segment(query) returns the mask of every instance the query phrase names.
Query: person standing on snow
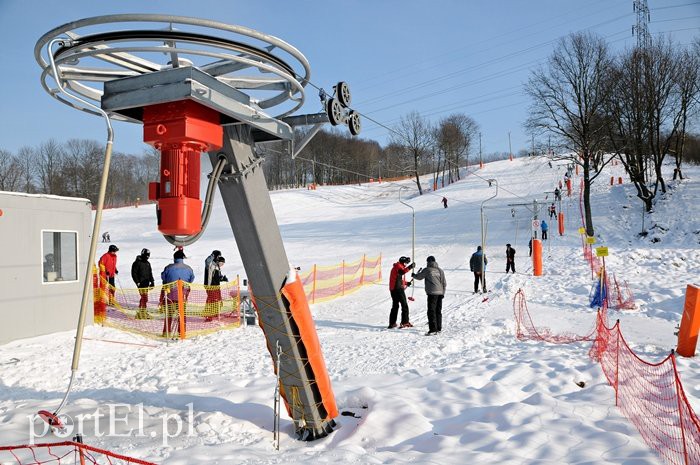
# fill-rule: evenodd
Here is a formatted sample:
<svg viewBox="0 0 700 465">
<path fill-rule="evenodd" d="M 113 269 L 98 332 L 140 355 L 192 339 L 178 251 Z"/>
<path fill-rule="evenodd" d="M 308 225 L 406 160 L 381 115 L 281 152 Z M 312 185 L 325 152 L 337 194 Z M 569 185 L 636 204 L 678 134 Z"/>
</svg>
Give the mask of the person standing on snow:
<svg viewBox="0 0 700 465">
<path fill-rule="evenodd" d="M 205 259 L 204 278 L 204 285 L 211 285 L 212 275 L 214 271 L 215 265 L 215 259 L 221 256 L 221 252 L 218 250 L 213 250 L 211 254 Z"/>
<path fill-rule="evenodd" d="M 401 256 L 397 262 L 393 264 L 389 280 L 389 288 L 392 300 L 392 306 L 390 312 L 390 319 L 388 329 L 396 328 L 399 304 L 401 307 L 401 319 L 400 328 L 413 327 L 409 320 L 409 309 L 405 293 L 405 289 L 412 284 L 406 282 L 405 275 L 416 266 L 414 262 L 409 265 L 411 261 L 410 257 Z"/>
<path fill-rule="evenodd" d="M 507 244 L 506 247 L 506 275 L 510 269 L 511 271 L 512 269 L 513 274 L 515 274 L 515 262 L 514 264 L 515 249 L 511 247 L 511 244 Z"/>
<path fill-rule="evenodd" d="M 146 309 L 147 308 L 148 296 L 149 290 L 155 286 L 151 265 L 148 260 L 150 257 L 150 249 L 144 248 L 132 264 L 131 273 L 132 278 L 138 289 L 140 295 L 139 310 L 136 316 L 137 319 L 150 319 Z"/>
<path fill-rule="evenodd" d="M 221 311 L 222 305 L 222 300 L 220 286 L 222 282 L 227 282 L 228 278 L 222 274 L 221 269 L 225 263 L 225 258 L 220 255 L 212 261 L 212 266 L 211 277 L 209 283 L 210 288 L 206 288 L 207 298 L 205 309 L 206 316 L 205 321 L 211 321 L 214 317 L 218 317 Z"/>
<path fill-rule="evenodd" d="M 448 202 L 447 198 L 443 196 L 442 201 L 442 202 L 444 206 L 444 208 L 448 208 Z"/>
<path fill-rule="evenodd" d="M 556 208 L 555 203 L 552 203 L 550 207 L 549 208 L 549 218 L 556 217 Z"/>
<path fill-rule="evenodd" d="M 427 295 L 427 314 L 429 329 L 425 336 L 435 335 L 441 332 L 442 324 L 442 303 L 447 285 L 444 273 L 437 263 L 434 256 L 429 256 L 427 259 L 427 266 L 411 276 L 415 279 L 421 280 L 425 279 L 425 291 Z"/>
<path fill-rule="evenodd" d="M 107 252 L 101 256 L 98 262 L 98 267 L 103 268 L 105 273 L 105 278 L 109 284 L 109 305 L 114 305 L 114 299 L 116 286 L 115 283 L 115 277 L 118 273 L 117 264 L 117 253 L 119 249 L 116 245 L 112 244 L 109 247 Z"/>
<path fill-rule="evenodd" d="M 542 220 L 541 223 L 542 240 L 547 240 L 548 225 L 545 220 Z"/>
<path fill-rule="evenodd" d="M 177 286 L 174 282 L 181 280 L 187 283 L 193 283 L 195 278 L 192 268 L 184 263 L 185 255 L 184 250 L 176 250 L 173 256 L 174 263 L 167 265 L 161 274 L 161 278 L 165 290 L 168 283 L 169 290 L 166 295 L 166 316 L 164 320 L 164 327 L 163 332 L 164 336 L 172 334 L 174 330 L 172 322 L 175 321 L 177 326 L 178 318 L 174 318 L 178 313 L 178 304 L 179 300 Z M 183 294 L 183 298 L 186 303 L 189 292 L 189 287 L 184 285 Z"/>
<path fill-rule="evenodd" d="M 474 293 L 477 293 L 479 290 L 479 282 L 483 283 L 482 284 L 482 292 L 486 292 L 485 276 L 483 272 L 485 266 L 488 262 L 486 257 L 483 253 L 481 246 L 478 246 L 476 252 L 471 256 L 470 261 L 470 269 L 474 274 Z M 483 257 L 483 268 L 482 265 L 482 255 Z"/>
</svg>

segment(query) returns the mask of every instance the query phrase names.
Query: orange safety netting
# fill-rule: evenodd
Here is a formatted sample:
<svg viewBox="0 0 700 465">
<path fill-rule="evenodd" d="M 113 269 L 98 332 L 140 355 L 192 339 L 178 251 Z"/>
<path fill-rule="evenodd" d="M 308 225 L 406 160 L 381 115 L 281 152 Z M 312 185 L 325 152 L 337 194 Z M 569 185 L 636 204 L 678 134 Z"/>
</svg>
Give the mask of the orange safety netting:
<svg viewBox="0 0 700 465">
<path fill-rule="evenodd" d="M 519 289 L 515 295 L 513 301 L 513 307 L 516 325 L 516 337 L 520 340 L 531 340 L 542 341 L 559 344 L 586 341 L 592 341 L 595 335 L 595 328 L 588 335 L 578 335 L 571 333 L 554 334 L 550 328 L 543 327 L 537 328 L 534 323 L 528 309 L 523 289 Z"/>
<path fill-rule="evenodd" d="M 337 265 L 325 266 L 314 265 L 310 272 L 300 277 L 309 303 L 316 303 L 330 300 L 354 292 L 364 285 L 380 281 L 382 277 L 381 270 L 382 258 L 380 253 L 379 257 L 373 258 L 362 257 L 359 261 L 351 263 L 343 262 Z"/>
<path fill-rule="evenodd" d="M 618 321 L 611 329 L 606 326 L 607 316 L 606 305 L 598 312 L 595 331 L 587 336 L 578 336 L 565 333 L 555 335 L 547 328 L 536 328 L 528 311 L 523 292 L 521 288 L 515 295 L 513 303 L 516 322 L 516 337 L 522 340 L 526 339 L 544 341 L 552 343 L 567 343 L 591 340 L 593 344 L 589 352 L 590 357 L 599 363 L 608 382 L 615 389 L 616 404 L 635 426 L 647 444 L 669 463 L 675 465 L 700 465 L 700 421 L 687 400 L 677 369 L 674 351 L 661 362 L 655 364 L 644 361 L 632 351 L 622 335 Z"/>
<path fill-rule="evenodd" d="M 655 450 L 667 463 L 682 465 L 700 464 L 700 421 L 687 400 L 677 369 L 674 351 L 660 363 L 650 363 L 643 360 L 632 351 L 621 333 L 619 321 L 610 329 L 599 315 L 595 342 L 590 352 L 591 357 L 599 363 L 609 383 L 615 389 L 616 404 L 635 426 L 649 446 Z"/>
<path fill-rule="evenodd" d="M 130 464 L 145 465 L 157 465 L 152 462 L 136 459 L 76 442 L 66 441 L 67 442 L 11 446 L 0 446 L 0 464 L 5 465 L 41 465 L 46 464 L 59 465 L 83 465 L 87 464 L 102 465 L 126 465 Z"/>
<path fill-rule="evenodd" d="M 231 282 L 225 282 L 218 286 L 208 286 L 180 281 L 143 289 L 113 287 L 101 276 L 98 286 L 94 288 L 94 319 L 96 323 L 105 325 L 151 337 L 176 338 L 184 339 L 188 336 L 195 336 L 240 326 L 240 287 L 238 278 Z"/>
<path fill-rule="evenodd" d="M 636 305 L 632 294 L 626 281 L 618 281 L 614 273 L 611 281 L 609 276 L 606 272 L 606 285 L 607 291 L 606 296 L 608 307 L 623 310 L 628 310 L 635 309 Z"/>
</svg>

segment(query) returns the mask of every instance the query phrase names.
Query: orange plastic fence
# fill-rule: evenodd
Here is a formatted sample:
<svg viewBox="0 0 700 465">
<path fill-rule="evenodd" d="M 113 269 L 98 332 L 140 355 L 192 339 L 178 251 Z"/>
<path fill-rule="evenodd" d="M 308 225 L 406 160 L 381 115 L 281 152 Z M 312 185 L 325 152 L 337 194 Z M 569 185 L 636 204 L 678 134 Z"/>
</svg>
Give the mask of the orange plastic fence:
<svg viewBox="0 0 700 465">
<path fill-rule="evenodd" d="M 6 446 L 0 446 L 0 463 L 4 465 L 42 465 L 46 464 L 57 465 L 74 465 L 97 464 L 124 465 L 130 464 L 145 465 L 157 465 L 153 463 L 118 454 L 84 444 L 70 441 L 64 442 L 28 445 Z"/>
<path fill-rule="evenodd" d="M 313 265 L 312 269 L 306 274 L 300 276 L 308 301 L 312 304 L 329 300 L 345 295 L 360 289 L 363 285 L 378 282 L 382 277 L 381 272 L 382 258 L 381 254 L 375 258 L 368 258 L 364 256 L 358 261 L 350 263 L 344 261 L 340 264 L 328 266 Z"/>
<path fill-rule="evenodd" d="M 205 334 L 224 329 L 234 328 L 240 326 L 240 289 L 238 276 L 233 282 L 226 282 L 219 286 L 208 286 L 180 281 L 143 289 L 113 287 L 100 275 L 98 287 L 94 289 L 94 315 L 95 323 L 105 325 L 155 338 L 183 338 Z"/>
<path fill-rule="evenodd" d="M 700 422 L 689 403 L 685 393 L 677 370 L 674 351 L 660 363 L 650 363 L 643 360 L 632 351 L 621 332 L 619 321 L 610 329 L 605 322 L 599 315 L 595 342 L 590 352 L 591 357 L 599 362 L 608 382 L 615 389 L 617 405 L 636 427 L 650 448 L 654 449 L 668 464 L 691 465 L 700 464 Z"/>
</svg>

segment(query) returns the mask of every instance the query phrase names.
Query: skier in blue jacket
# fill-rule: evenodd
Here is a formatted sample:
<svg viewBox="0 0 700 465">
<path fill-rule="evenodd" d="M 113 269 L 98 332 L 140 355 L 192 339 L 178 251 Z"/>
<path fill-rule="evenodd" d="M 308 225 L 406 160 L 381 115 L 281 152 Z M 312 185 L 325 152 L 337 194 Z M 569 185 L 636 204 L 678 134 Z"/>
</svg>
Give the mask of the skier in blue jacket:
<svg viewBox="0 0 700 465">
<path fill-rule="evenodd" d="M 179 308 L 178 304 L 179 300 L 177 286 L 174 282 L 181 280 L 187 283 L 191 283 L 195 280 L 193 269 L 184 263 L 185 255 L 183 250 L 178 250 L 173 254 L 174 263 L 167 265 L 161 274 L 162 281 L 164 286 L 162 296 L 166 298 L 165 293 L 168 288 L 170 289 L 167 291 L 166 314 L 164 321 L 163 335 L 168 336 L 179 330 L 179 319 L 175 317 L 178 313 Z M 186 302 L 189 291 L 189 286 L 184 286 L 183 293 L 183 304 Z"/>
<path fill-rule="evenodd" d="M 542 240 L 547 240 L 548 225 L 545 220 L 542 220 L 541 223 Z"/>
</svg>

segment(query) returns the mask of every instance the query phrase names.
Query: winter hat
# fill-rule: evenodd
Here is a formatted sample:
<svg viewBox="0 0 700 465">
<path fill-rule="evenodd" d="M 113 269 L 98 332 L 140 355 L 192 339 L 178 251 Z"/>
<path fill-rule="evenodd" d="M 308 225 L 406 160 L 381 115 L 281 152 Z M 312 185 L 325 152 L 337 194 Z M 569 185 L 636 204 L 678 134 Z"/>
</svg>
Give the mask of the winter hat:
<svg viewBox="0 0 700 465">
<path fill-rule="evenodd" d="M 108 252 L 115 252 L 119 251 L 119 248 L 115 245 L 110 245 L 108 249 Z"/>
<path fill-rule="evenodd" d="M 146 248 L 143 248 L 140 254 L 142 257 L 149 258 L 150 256 L 150 250 Z"/>
<path fill-rule="evenodd" d="M 483 250 L 481 249 L 483 248 L 479 245 L 478 247 L 477 245 L 477 251 Z"/>
<path fill-rule="evenodd" d="M 509 244 L 505 245 L 509 248 L 511 247 L 511 244 Z"/>
<path fill-rule="evenodd" d="M 435 257 L 431 255 L 427 257 L 427 263 L 431 263 L 436 261 Z"/>
<path fill-rule="evenodd" d="M 221 251 L 217 250 L 213 250 L 211 255 L 215 258 L 221 256 Z"/>
<path fill-rule="evenodd" d="M 411 260 L 410 257 L 403 256 L 399 258 L 399 263 L 405 264 L 406 263 L 410 263 Z"/>
<path fill-rule="evenodd" d="M 178 250 L 174 253 L 173 258 L 176 259 L 183 259 L 187 258 L 183 250 Z"/>
<path fill-rule="evenodd" d="M 225 258 L 222 256 L 218 256 L 215 260 L 215 262 L 220 263 L 225 263 Z"/>
</svg>

